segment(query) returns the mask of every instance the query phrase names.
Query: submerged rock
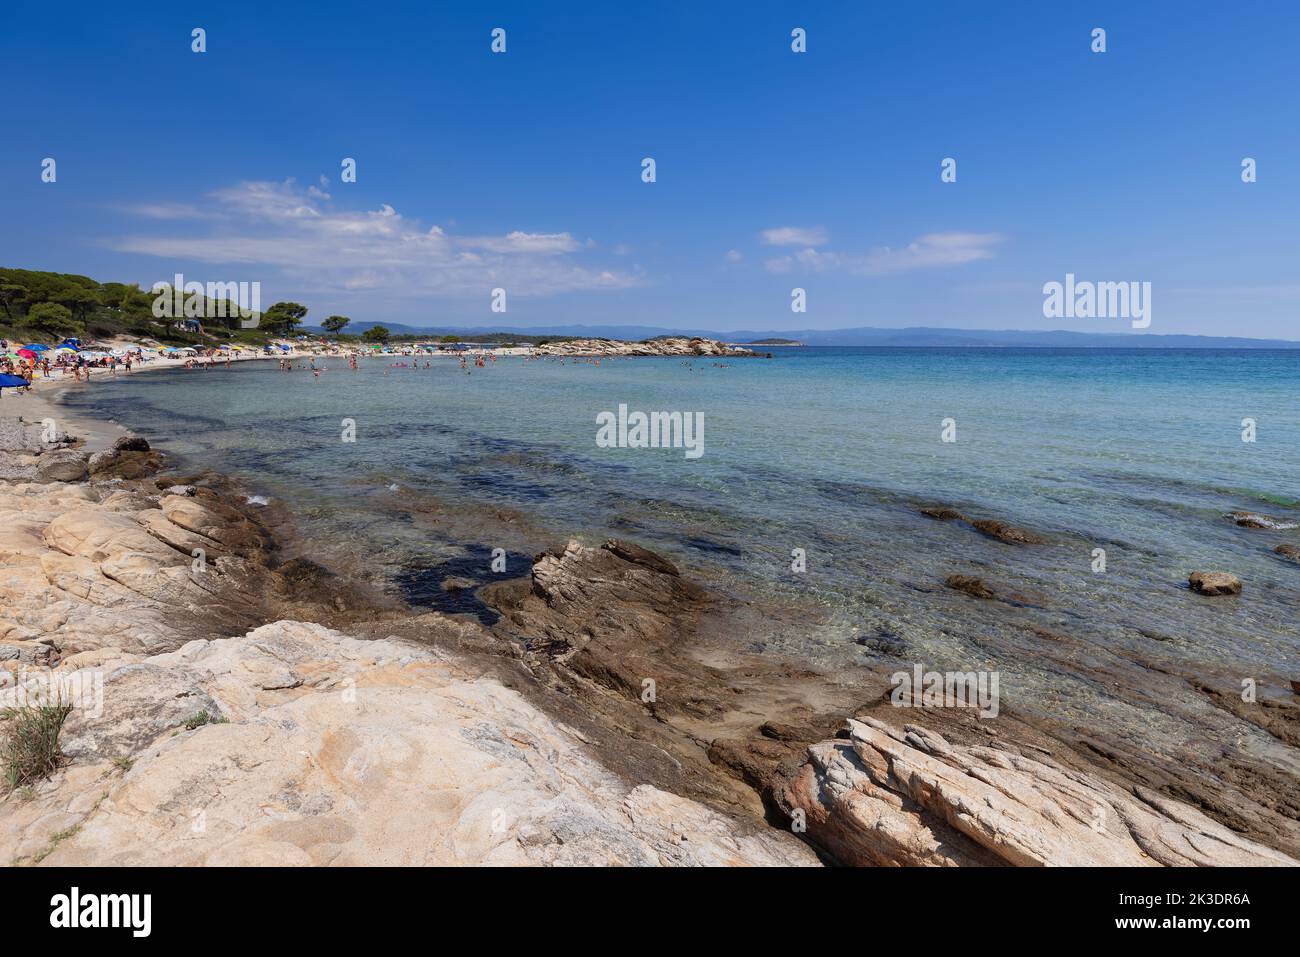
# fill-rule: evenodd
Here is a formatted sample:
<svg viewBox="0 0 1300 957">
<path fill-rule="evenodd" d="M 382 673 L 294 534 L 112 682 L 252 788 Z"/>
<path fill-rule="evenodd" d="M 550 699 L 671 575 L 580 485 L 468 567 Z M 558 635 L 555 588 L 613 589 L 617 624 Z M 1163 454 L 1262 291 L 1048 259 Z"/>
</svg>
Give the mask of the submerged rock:
<svg viewBox="0 0 1300 957">
<path fill-rule="evenodd" d="M 1011 544 L 1043 544 L 1045 540 L 1033 532 L 997 520 L 987 519 L 971 521 L 972 526 L 982 533 L 1003 542 Z"/>
<path fill-rule="evenodd" d="M 936 520 L 942 521 L 965 520 L 965 516 L 957 510 L 947 506 L 926 506 L 919 509 L 921 514 Z"/>
<path fill-rule="evenodd" d="M 1032 531 L 995 519 L 972 519 L 951 506 L 941 505 L 930 505 L 917 508 L 920 514 L 938 521 L 951 521 L 963 523 L 987 536 L 1009 544 L 1043 544 L 1046 540 Z"/>
<path fill-rule="evenodd" d="M 1246 511 L 1235 511 L 1227 515 L 1239 526 L 1254 529 L 1285 530 L 1300 527 L 1298 523 Z"/>
<path fill-rule="evenodd" d="M 996 597 L 994 590 L 978 577 L 963 575 L 951 575 L 945 581 L 945 586 L 957 590 L 976 598 L 985 599 L 992 599 Z"/>
<path fill-rule="evenodd" d="M 1189 576 L 1189 585 L 1194 592 L 1207 596 L 1221 596 L 1242 594 L 1242 583 L 1236 576 L 1230 573 L 1217 571 L 1196 571 Z"/>
</svg>

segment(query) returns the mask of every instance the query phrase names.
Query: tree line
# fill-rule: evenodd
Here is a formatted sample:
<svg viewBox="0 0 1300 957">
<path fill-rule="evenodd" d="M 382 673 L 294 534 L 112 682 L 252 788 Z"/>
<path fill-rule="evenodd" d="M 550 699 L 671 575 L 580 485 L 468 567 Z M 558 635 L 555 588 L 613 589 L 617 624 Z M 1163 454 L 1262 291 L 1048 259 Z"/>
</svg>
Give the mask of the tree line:
<svg viewBox="0 0 1300 957">
<path fill-rule="evenodd" d="M 159 317 L 153 313 L 157 294 L 134 284 L 111 282 L 101 283 L 87 276 L 12 268 L 0 268 L 0 324 L 12 330 L 13 334 L 50 337 L 131 335 L 178 341 L 193 340 L 182 320 L 191 315 L 198 317 L 205 331 L 254 342 L 272 335 L 294 335 L 308 314 L 307 307 L 295 302 L 277 302 L 255 317 L 257 322 L 246 326 L 236 303 L 208 301 L 200 293 L 185 293 L 183 315 Z M 323 321 L 323 327 L 337 337 L 350 322 L 349 317 L 334 315 Z M 377 327 L 381 331 L 367 330 L 365 338 L 376 341 L 387 340 L 387 330 Z"/>
</svg>

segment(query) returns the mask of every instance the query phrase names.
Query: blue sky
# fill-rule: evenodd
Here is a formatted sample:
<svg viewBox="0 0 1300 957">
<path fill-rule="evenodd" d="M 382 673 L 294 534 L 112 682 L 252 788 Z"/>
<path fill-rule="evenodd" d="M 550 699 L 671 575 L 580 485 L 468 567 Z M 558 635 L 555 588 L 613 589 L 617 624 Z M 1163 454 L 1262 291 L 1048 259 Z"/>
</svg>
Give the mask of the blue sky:
<svg viewBox="0 0 1300 957">
<path fill-rule="evenodd" d="M 1043 319 L 1043 283 L 1064 278 L 1152 282 L 1152 332 L 1300 337 L 1296 158 L 1300 153 L 1300 5 L 1289 3 L 534 3 L 198 3 L 13 5 L 0 38 L 0 73 L 7 96 L 0 166 L 0 264 L 151 284 L 180 272 L 197 281 L 261 281 L 264 302 L 293 298 L 311 307 L 309 322 L 339 311 L 359 320 L 479 326 L 593 323 L 738 329 L 913 325 L 1125 332 L 1127 321 Z M 507 314 L 489 312 L 491 288 L 507 289 Z M 790 290 L 807 289 L 808 313 L 791 314 Z M 1242 157 L 1258 160 L 1258 183 L 1241 183 Z M 957 183 L 939 182 L 942 158 L 957 159 Z M 342 158 L 357 159 L 357 183 L 340 183 Z M 507 53 L 489 52 L 492 28 L 507 30 Z M 1107 29 L 1107 53 L 1090 52 L 1092 28 Z M 57 159 L 57 183 L 40 182 L 42 158 Z M 207 53 L 191 53 L 191 28 L 207 30 Z M 806 28 L 808 53 L 790 51 L 792 28 Z M 656 158 L 657 183 L 641 182 L 641 159 Z"/>
</svg>

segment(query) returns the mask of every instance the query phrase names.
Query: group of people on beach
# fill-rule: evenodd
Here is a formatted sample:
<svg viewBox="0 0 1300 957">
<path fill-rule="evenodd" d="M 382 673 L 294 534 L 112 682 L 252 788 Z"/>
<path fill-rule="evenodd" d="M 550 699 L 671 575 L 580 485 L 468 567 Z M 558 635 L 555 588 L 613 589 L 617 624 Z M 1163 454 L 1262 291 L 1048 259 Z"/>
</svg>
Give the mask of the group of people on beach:
<svg viewBox="0 0 1300 957">
<path fill-rule="evenodd" d="M 35 354 L 29 349 L 12 344 L 7 340 L 0 340 L 0 374 L 19 377 L 31 382 L 37 378 L 71 377 L 78 381 L 89 382 L 93 369 L 105 369 L 115 378 L 120 367 L 128 374 L 141 359 L 140 350 L 127 350 L 122 355 L 90 356 L 83 355 L 80 351 L 64 350 L 51 351 L 47 349 Z M 19 387 L 20 393 L 31 386 Z"/>
<path fill-rule="evenodd" d="M 228 366 L 233 362 L 233 354 L 228 350 L 209 349 L 196 356 L 186 358 L 182 364 L 185 369 L 190 370 L 197 368 L 209 369 L 216 365 L 221 364 Z"/>
</svg>

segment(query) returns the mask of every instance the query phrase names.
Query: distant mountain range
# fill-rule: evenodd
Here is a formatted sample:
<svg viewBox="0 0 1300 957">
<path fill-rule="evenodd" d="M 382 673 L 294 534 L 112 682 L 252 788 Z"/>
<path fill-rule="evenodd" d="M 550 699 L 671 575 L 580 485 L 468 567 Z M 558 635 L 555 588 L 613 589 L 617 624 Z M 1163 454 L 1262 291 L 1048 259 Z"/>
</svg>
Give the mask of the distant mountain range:
<svg viewBox="0 0 1300 957">
<path fill-rule="evenodd" d="M 345 332 L 356 335 L 376 325 L 384 325 L 394 336 L 455 335 L 464 338 L 510 335 L 533 338 L 541 336 L 605 338 L 639 340 L 668 335 L 700 336 L 731 342 L 755 342 L 759 340 L 787 339 L 811 346 L 948 347 L 1159 348 L 1235 348 L 1300 349 L 1300 341 L 1219 336 L 1157 335 L 1146 333 L 1090 333 L 1071 331 L 970 330 L 932 327 L 885 328 L 859 327 L 828 330 L 754 330 L 722 331 L 693 328 L 673 329 L 647 326 L 563 325 L 528 328 L 417 327 L 395 323 L 362 321 L 350 323 Z"/>
</svg>

